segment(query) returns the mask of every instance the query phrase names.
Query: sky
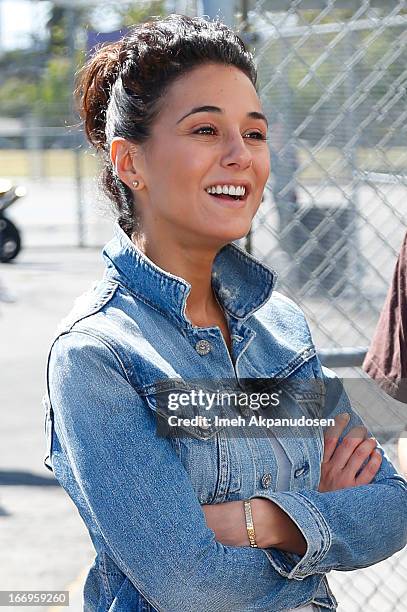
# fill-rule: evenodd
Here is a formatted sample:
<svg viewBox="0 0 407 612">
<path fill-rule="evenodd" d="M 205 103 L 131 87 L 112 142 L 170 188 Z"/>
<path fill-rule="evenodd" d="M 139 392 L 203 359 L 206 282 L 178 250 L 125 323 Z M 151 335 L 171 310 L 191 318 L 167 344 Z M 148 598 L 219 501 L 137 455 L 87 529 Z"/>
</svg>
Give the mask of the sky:
<svg viewBox="0 0 407 612">
<path fill-rule="evenodd" d="M 0 49 L 21 48 L 29 46 L 30 32 L 35 28 L 36 33 L 40 34 L 43 30 L 42 24 L 43 24 L 49 7 L 49 3 L 44 1 L 40 3 L 23 0 L 0 0 Z"/>
<path fill-rule="evenodd" d="M 41 37 L 44 32 L 45 23 L 51 3 L 46 0 L 39 1 L 23 0 L 0 0 L 0 51 L 16 48 L 26 48 L 30 46 L 30 34 L 34 31 L 36 35 Z M 114 30 L 118 27 L 117 20 L 109 9 L 109 2 L 102 0 L 63 0 L 78 5 L 83 4 L 102 7 L 93 14 L 94 27 L 100 31 Z M 184 13 L 189 0 L 166 0 L 168 12 L 179 12 Z M 203 0 L 199 1 L 198 6 L 203 7 Z M 140 4 L 144 0 L 139 0 Z"/>
<path fill-rule="evenodd" d="M 30 33 L 34 30 L 36 34 L 40 36 L 44 31 L 45 24 L 51 3 L 45 0 L 40 1 L 20 0 L 0 0 L 0 50 L 5 50 L 28 47 L 30 42 Z M 101 9 L 95 12 L 93 16 L 94 25 L 98 30 L 103 31 L 115 29 L 118 25 L 113 13 L 109 9 L 108 4 L 102 0 L 92 0 L 92 5 L 96 6 L 100 3 Z M 64 0 L 79 5 L 83 2 L 86 6 L 90 4 L 89 0 Z"/>
</svg>

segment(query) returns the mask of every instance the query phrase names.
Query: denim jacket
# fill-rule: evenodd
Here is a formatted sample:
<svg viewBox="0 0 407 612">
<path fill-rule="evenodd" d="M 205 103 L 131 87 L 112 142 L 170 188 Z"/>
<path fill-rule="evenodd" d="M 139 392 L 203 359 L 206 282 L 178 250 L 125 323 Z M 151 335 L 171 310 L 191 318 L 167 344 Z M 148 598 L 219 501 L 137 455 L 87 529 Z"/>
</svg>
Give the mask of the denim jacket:
<svg viewBox="0 0 407 612">
<path fill-rule="evenodd" d="M 291 463 L 290 485 L 287 491 L 276 491 L 278 465 L 268 436 L 231 436 L 222 425 L 195 426 L 193 436 L 157 436 L 158 397 L 176 382 L 181 389 L 191 379 L 323 380 L 323 403 L 317 390 L 292 392 L 289 413 L 299 415 L 319 403 L 326 418 L 347 411 L 352 417 L 344 433 L 361 422 L 334 374 L 321 366 L 303 312 L 290 300 L 273 290 L 275 273 L 232 243 L 224 246 L 215 257 L 211 282 L 228 322 L 232 344 L 230 355 L 219 327 L 195 327 L 186 316 L 185 308 L 190 286 L 186 281 L 161 269 L 139 251 L 117 224 L 114 238 L 104 247 L 105 276 L 80 298 L 60 325 L 48 357 L 45 427 L 47 452 L 44 462 L 71 497 L 87 527 L 97 554 L 83 587 L 85 611 L 236 612 L 273 612 L 313 602 L 317 610 L 334 610 L 338 606 L 325 577 L 330 570 L 351 570 L 375 564 L 401 549 L 407 542 L 407 485 L 379 446 L 383 459 L 380 470 L 370 485 L 318 493 L 323 446 L 323 429 L 317 426 L 315 435 L 303 436 L 299 430 L 279 439 Z M 253 498 L 263 496 L 281 507 L 300 528 L 308 547 L 303 557 L 272 548 L 231 547 L 217 542 L 213 531 L 207 526 L 201 505 Z"/>
</svg>

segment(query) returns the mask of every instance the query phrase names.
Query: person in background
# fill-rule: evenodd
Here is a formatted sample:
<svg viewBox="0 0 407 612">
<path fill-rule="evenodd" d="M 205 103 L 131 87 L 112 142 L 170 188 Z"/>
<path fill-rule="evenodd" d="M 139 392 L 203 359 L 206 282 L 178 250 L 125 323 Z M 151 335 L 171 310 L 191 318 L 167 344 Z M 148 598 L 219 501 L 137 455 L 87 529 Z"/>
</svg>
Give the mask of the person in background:
<svg viewBox="0 0 407 612">
<path fill-rule="evenodd" d="M 407 232 L 402 244 L 386 299 L 377 324 L 373 339 L 362 366 L 366 373 L 376 381 L 382 389 L 392 397 L 400 402 L 407 403 Z M 400 435 L 398 446 L 399 460 L 402 471 L 407 475 L 407 430 Z"/>
</svg>

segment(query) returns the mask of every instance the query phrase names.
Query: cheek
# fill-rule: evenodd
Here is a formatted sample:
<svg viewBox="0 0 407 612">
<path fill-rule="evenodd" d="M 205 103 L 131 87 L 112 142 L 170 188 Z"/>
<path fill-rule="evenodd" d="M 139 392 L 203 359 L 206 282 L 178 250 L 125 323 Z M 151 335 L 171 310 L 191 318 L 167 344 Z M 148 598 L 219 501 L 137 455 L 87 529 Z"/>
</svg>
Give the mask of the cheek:
<svg viewBox="0 0 407 612">
<path fill-rule="evenodd" d="M 267 147 L 267 151 L 262 155 L 258 161 L 258 168 L 259 182 L 263 182 L 266 183 L 269 177 L 270 172 L 271 168 L 270 155 Z"/>
<path fill-rule="evenodd" d="M 185 164 L 188 160 L 188 156 L 182 147 L 178 146 L 176 142 L 172 139 L 165 138 L 161 138 L 150 147 L 146 161 L 146 167 L 150 181 L 156 189 L 161 191 L 166 189 L 179 181 L 180 174 Z"/>
<path fill-rule="evenodd" d="M 155 160 L 155 170 L 164 188 L 178 189 L 185 192 L 192 189 L 197 188 L 201 185 L 208 167 L 209 168 L 211 164 L 206 162 L 205 157 L 202 152 L 198 152 L 190 147 L 174 148 L 169 147 L 164 155 L 162 154 Z"/>
</svg>

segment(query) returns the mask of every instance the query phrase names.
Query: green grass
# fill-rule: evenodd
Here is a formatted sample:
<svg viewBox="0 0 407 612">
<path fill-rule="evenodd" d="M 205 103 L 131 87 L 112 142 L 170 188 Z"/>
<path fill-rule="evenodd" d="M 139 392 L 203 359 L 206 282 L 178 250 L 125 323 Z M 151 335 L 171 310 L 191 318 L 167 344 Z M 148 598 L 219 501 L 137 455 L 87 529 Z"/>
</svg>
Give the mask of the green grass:
<svg viewBox="0 0 407 612">
<path fill-rule="evenodd" d="M 70 150 L 48 150 L 41 152 L 35 152 L 24 150 L 3 150 L 0 150 L 0 170 L 1 176 L 14 177 L 31 177 L 39 174 L 44 177 L 49 178 L 63 177 L 70 178 L 75 176 L 76 154 Z M 99 171 L 99 165 L 97 159 L 88 152 L 84 152 L 79 155 L 79 160 L 81 175 L 85 177 L 94 177 Z"/>
<path fill-rule="evenodd" d="M 24 150 L 8 150 L 2 149 L 0 153 L 0 177 L 31 177 L 40 175 L 46 178 L 71 178 L 75 176 L 76 154 L 70 150 L 48 150 L 41 152 L 35 152 Z M 350 167 L 344 159 L 343 153 L 340 149 L 329 147 L 317 153 L 314 160 L 305 148 L 299 150 L 299 162 L 302 169 L 298 177 L 299 182 L 313 182 L 326 178 L 326 173 L 330 174 L 336 178 L 348 178 Z M 383 152 L 373 149 L 359 148 L 355 156 L 358 169 L 380 172 L 386 172 L 407 173 L 407 147 L 394 147 Z M 79 155 L 80 170 L 83 177 L 95 177 L 99 172 L 100 166 L 96 156 L 86 150 Z"/>
</svg>

